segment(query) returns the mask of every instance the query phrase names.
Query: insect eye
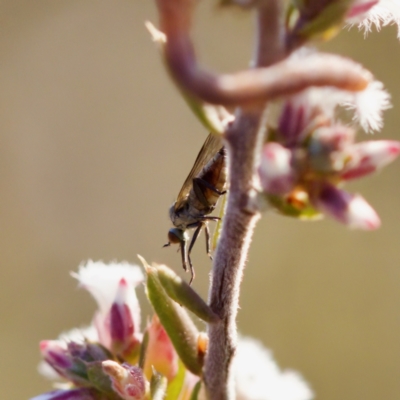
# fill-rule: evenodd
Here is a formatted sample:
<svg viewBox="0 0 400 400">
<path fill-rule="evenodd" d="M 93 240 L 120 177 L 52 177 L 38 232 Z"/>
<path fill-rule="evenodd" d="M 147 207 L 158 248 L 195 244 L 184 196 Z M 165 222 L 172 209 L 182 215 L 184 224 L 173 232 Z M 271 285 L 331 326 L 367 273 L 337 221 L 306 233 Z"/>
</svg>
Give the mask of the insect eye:
<svg viewBox="0 0 400 400">
<path fill-rule="evenodd" d="M 173 228 L 169 230 L 168 234 L 168 238 L 169 242 L 174 243 L 179 243 L 186 240 L 187 239 L 183 230 L 177 228 Z"/>
</svg>

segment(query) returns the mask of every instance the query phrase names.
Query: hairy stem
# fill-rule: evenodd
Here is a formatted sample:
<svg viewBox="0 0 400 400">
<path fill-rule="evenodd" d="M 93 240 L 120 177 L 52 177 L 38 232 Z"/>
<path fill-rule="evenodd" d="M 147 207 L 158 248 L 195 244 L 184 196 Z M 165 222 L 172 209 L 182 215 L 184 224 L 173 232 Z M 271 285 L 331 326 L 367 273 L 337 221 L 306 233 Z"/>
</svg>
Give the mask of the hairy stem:
<svg viewBox="0 0 400 400">
<path fill-rule="evenodd" d="M 250 207 L 252 196 L 254 180 L 254 172 L 261 146 L 264 140 L 266 126 L 264 107 L 248 109 L 237 109 L 235 120 L 226 132 L 226 138 L 229 157 L 229 167 L 230 185 L 228 203 L 212 273 L 212 283 L 209 296 L 210 307 L 221 318 L 221 322 L 208 325 L 209 345 L 204 372 L 204 379 L 209 400 L 228 400 L 235 398 L 233 377 L 231 371 L 232 360 L 235 353 L 237 337 L 236 321 L 241 281 L 255 225 L 259 218 L 259 213 Z M 271 0 L 261 4 L 257 12 L 257 30 L 254 63 L 254 67 L 265 67 L 283 59 L 285 55 L 284 38 L 280 19 L 281 15 L 281 0 Z"/>
<path fill-rule="evenodd" d="M 222 230 L 214 262 L 212 274 L 212 283 L 209 296 L 210 307 L 221 319 L 219 323 L 210 324 L 208 329 L 209 339 L 209 346 L 204 371 L 204 379 L 209 399 L 214 400 L 234 399 L 232 376 L 230 372 L 232 359 L 236 348 L 236 318 L 239 298 L 240 284 L 255 224 L 259 218 L 259 214 L 250 210 L 248 206 L 251 200 L 254 165 L 255 150 L 260 134 L 260 117 L 259 112 L 254 113 L 240 113 L 227 132 L 227 145 L 230 163 L 230 185 L 228 202 Z"/>
</svg>

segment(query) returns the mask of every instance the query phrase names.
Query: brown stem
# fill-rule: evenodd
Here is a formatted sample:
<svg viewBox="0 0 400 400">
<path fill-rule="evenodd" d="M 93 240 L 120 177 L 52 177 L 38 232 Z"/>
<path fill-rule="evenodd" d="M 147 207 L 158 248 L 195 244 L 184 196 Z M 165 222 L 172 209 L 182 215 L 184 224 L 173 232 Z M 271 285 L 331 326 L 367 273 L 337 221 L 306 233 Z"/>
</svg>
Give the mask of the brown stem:
<svg viewBox="0 0 400 400">
<path fill-rule="evenodd" d="M 209 346 L 204 371 L 204 379 L 209 400 L 225 400 L 234 398 L 232 378 L 230 368 L 236 345 L 236 319 L 238 304 L 240 284 L 255 224 L 259 218 L 259 214 L 249 211 L 250 196 L 253 186 L 255 149 L 260 135 L 260 114 L 257 112 L 253 114 L 243 113 L 239 114 L 227 133 L 227 145 L 230 163 L 230 183 L 229 196 L 221 234 L 213 265 L 212 280 L 209 297 L 210 307 L 221 318 L 221 322 L 209 325 L 208 331 L 209 337 Z"/>
</svg>

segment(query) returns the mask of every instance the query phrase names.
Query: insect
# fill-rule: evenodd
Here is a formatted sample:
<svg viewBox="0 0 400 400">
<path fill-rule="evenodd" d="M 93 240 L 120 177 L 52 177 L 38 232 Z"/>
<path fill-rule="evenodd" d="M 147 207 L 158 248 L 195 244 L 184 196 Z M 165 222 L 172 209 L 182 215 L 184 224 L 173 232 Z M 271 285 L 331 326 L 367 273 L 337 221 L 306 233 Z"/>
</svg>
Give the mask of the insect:
<svg viewBox="0 0 400 400">
<path fill-rule="evenodd" d="M 195 275 L 190 256 L 191 251 L 201 230 L 204 228 L 206 239 L 206 250 L 208 255 L 212 259 L 210 248 L 210 234 L 208 226 L 208 221 L 218 221 L 220 218 L 210 215 L 215 208 L 220 196 L 226 193 L 227 169 L 227 155 L 220 136 L 210 133 L 203 145 L 189 174 L 184 183 L 178 195 L 177 199 L 170 208 L 169 212 L 170 218 L 174 227 L 169 230 L 168 235 L 168 243 L 163 246 L 166 247 L 173 243 L 179 244 L 182 258 L 182 264 L 185 271 L 187 271 L 189 266 L 191 277 L 189 284 L 191 284 Z M 189 247 L 187 248 L 187 243 L 189 238 L 187 230 L 195 228 Z"/>
</svg>

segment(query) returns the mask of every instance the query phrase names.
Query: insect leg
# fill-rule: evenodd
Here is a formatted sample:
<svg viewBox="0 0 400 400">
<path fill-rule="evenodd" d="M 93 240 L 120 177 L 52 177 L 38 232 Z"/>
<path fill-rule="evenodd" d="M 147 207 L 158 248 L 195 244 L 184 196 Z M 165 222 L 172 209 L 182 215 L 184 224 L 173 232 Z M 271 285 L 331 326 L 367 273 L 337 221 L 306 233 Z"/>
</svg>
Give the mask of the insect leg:
<svg viewBox="0 0 400 400">
<path fill-rule="evenodd" d="M 182 261 L 182 265 L 185 272 L 187 271 L 187 259 L 186 254 L 187 256 L 186 247 L 186 241 L 180 241 L 180 246 Z M 190 264 L 191 266 L 191 263 Z"/>
<path fill-rule="evenodd" d="M 210 233 L 209 228 L 207 223 L 204 223 L 205 230 L 206 244 L 206 251 L 210 259 L 213 260 L 213 258 L 211 254 L 210 247 Z"/>
<path fill-rule="evenodd" d="M 203 223 L 199 223 L 192 237 L 191 242 L 189 246 L 188 253 L 187 252 L 188 258 L 189 266 L 191 274 L 191 278 L 189 282 L 189 286 L 191 284 L 195 276 L 194 268 L 193 267 L 190 256 L 191 251 L 194 245 L 201 230 L 204 225 Z"/>
</svg>

